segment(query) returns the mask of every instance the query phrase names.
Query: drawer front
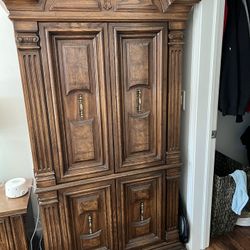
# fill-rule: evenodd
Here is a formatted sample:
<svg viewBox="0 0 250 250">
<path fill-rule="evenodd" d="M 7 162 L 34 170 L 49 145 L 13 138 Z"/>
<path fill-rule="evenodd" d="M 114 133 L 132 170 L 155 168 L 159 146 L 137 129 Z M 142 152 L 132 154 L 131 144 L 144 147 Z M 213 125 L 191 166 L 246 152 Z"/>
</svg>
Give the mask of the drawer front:
<svg viewBox="0 0 250 250">
<path fill-rule="evenodd" d="M 164 195 L 163 193 L 164 177 L 162 172 L 138 176 L 130 178 L 124 178 L 118 181 L 117 199 L 118 201 L 118 214 L 120 249 L 141 249 L 141 247 L 158 242 L 161 242 L 163 238 L 163 227 L 162 229 L 164 215 L 163 212 Z"/>
<path fill-rule="evenodd" d="M 61 204 L 63 204 L 61 213 L 64 217 L 65 222 L 67 226 L 65 234 L 69 236 L 69 241 L 64 245 L 68 245 L 69 249 L 86 250 L 117 249 L 115 242 L 116 237 L 113 234 L 113 223 L 115 223 L 115 213 L 112 212 L 116 209 L 112 204 L 114 201 L 113 197 L 114 197 L 113 189 L 114 185 L 113 182 L 104 182 L 97 185 L 90 185 L 78 187 L 62 191 L 60 193 Z"/>
</svg>

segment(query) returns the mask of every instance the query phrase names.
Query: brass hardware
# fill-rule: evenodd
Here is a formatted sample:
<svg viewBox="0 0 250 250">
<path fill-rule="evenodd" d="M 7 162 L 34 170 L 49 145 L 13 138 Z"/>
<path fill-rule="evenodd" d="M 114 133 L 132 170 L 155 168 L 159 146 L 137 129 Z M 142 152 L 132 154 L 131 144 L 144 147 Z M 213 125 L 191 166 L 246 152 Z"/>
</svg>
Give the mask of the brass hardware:
<svg viewBox="0 0 250 250">
<path fill-rule="evenodd" d="M 144 221 L 144 202 L 141 202 L 140 205 L 140 221 Z"/>
<path fill-rule="evenodd" d="M 81 93 L 78 97 L 79 109 L 79 115 L 81 120 L 83 120 L 84 116 L 84 109 L 83 100 L 83 96 Z"/>
<path fill-rule="evenodd" d="M 89 230 L 89 234 L 92 234 L 93 233 L 92 224 L 92 216 L 90 215 L 88 215 L 88 222 Z"/>
<path fill-rule="evenodd" d="M 137 102 L 136 107 L 137 113 L 141 113 L 142 111 L 142 91 L 141 89 L 137 89 L 136 92 L 136 104 Z"/>
</svg>

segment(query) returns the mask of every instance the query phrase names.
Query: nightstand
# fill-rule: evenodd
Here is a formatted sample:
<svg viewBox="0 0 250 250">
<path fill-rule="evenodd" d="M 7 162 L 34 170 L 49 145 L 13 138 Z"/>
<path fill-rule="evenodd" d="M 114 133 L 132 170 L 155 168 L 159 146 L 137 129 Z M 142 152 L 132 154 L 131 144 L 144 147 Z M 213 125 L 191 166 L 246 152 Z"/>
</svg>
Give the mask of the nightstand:
<svg viewBox="0 0 250 250">
<path fill-rule="evenodd" d="M 4 190 L 4 186 L 1 186 L 0 189 L 0 250 L 27 250 L 28 248 L 27 241 L 25 233 L 24 221 L 24 217 L 26 214 L 30 196 L 30 188 L 28 193 L 24 196 L 19 198 L 14 199 L 6 198 Z M 31 182 L 28 180 L 27 185 L 31 186 Z"/>
</svg>

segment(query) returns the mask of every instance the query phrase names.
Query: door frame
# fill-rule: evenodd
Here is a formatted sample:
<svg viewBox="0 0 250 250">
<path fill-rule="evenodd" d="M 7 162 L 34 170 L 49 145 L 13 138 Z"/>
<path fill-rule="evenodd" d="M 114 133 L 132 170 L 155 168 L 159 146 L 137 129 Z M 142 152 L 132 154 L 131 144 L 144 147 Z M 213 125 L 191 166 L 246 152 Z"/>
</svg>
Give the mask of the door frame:
<svg viewBox="0 0 250 250">
<path fill-rule="evenodd" d="M 181 190 L 186 206 L 191 229 L 190 240 L 187 245 L 187 249 L 194 250 L 199 250 L 208 247 L 210 239 L 210 222 L 211 216 L 212 194 L 214 167 L 213 169 L 216 140 L 212 138 L 212 131 L 217 129 L 218 99 L 221 55 L 224 15 L 224 8 L 225 0 L 203 0 L 194 7 L 187 32 L 186 54 L 184 62 L 185 67 L 183 88 L 186 92 L 186 108 L 183 114 L 182 127 L 183 142 L 182 147 L 184 165 Z"/>
</svg>

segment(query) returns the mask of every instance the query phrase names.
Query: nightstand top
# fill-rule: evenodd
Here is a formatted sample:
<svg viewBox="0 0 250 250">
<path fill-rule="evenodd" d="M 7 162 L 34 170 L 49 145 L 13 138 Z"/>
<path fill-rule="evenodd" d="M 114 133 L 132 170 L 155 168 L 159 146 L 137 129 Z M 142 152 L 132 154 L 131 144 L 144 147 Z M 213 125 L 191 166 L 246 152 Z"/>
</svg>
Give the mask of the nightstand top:
<svg viewBox="0 0 250 250">
<path fill-rule="evenodd" d="M 16 215 L 21 215 L 26 213 L 30 196 L 30 192 L 32 183 L 32 180 L 27 180 L 26 182 L 29 187 L 29 191 L 25 196 L 18 198 L 12 199 L 5 196 L 5 190 L 4 185 L 0 187 L 0 218 L 2 217 L 6 217 Z"/>
</svg>

